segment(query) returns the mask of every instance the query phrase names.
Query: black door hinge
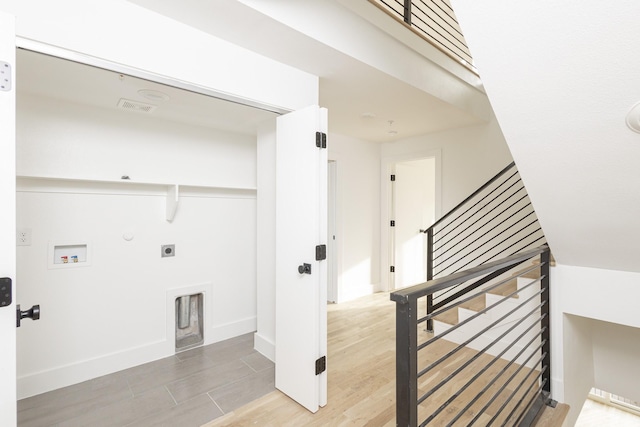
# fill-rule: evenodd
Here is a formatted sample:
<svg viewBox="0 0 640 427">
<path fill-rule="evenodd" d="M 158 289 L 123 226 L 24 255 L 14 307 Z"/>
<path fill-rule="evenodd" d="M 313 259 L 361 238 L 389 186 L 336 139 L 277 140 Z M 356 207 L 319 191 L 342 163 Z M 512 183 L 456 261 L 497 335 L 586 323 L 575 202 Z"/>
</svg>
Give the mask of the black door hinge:
<svg viewBox="0 0 640 427">
<path fill-rule="evenodd" d="M 316 261 L 326 260 L 326 245 L 319 245 L 317 246 L 316 247 Z"/>
<path fill-rule="evenodd" d="M 327 135 L 324 133 L 320 132 L 316 132 L 316 147 L 326 149 L 327 147 Z"/>
<path fill-rule="evenodd" d="M 5 278 L 0 278 L 0 307 L 10 306 L 12 302 L 12 282 L 11 278 Z"/>
<path fill-rule="evenodd" d="M 393 273 L 395 272 L 395 268 L 394 266 L 390 266 L 390 272 Z"/>
<path fill-rule="evenodd" d="M 391 181 L 395 181 L 396 179 L 396 175 L 394 174 L 392 174 L 390 178 Z"/>
<path fill-rule="evenodd" d="M 390 222 L 390 226 L 393 227 L 395 227 L 395 220 L 391 220 Z"/>
<path fill-rule="evenodd" d="M 323 356 L 315 361 L 315 374 L 318 375 L 326 371 L 326 356 Z"/>
</svg>

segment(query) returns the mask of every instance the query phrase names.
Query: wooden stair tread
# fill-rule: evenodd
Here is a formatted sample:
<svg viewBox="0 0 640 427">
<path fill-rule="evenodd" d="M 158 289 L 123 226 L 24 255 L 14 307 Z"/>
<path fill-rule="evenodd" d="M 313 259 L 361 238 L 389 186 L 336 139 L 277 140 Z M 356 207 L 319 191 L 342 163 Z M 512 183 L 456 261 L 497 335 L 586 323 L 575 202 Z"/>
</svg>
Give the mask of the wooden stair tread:
<svg viewBox="0 0 640 427">
<path fill-rule="evenodd" d="M 486 300 L 484 296 L 484 294 L 482 294 L 470 300 L 460 304 L 459 307 L 471 310 L 477 312 L 478 312 L 486 308 Z"/>
<path fill-rule="evenodd" d="M 458 323 L 459 319 L 458 314 L 458 309 L 457 311 L 456 307 L 434 317 L 434 321 L 435 320 L 445 323 L 449 325 L 455 325 Z"/>
<path fill-rule="evenodd" d="M 513 279 L 487 292 L 496 295 L 506 296 L 511 294 L 517 290 L 517 280 Z M 519 298 L 517 294 L 512 297 Z"/>
<path fill-rule="evenodd" d="M 562 426 L 567 415 L 570 407 L 566 404 L 558 403 L 555 409 L 545 405 L 543 412 L 538 420 L 535 425 L 537 427 L 560 427 Z"/>
</svg>

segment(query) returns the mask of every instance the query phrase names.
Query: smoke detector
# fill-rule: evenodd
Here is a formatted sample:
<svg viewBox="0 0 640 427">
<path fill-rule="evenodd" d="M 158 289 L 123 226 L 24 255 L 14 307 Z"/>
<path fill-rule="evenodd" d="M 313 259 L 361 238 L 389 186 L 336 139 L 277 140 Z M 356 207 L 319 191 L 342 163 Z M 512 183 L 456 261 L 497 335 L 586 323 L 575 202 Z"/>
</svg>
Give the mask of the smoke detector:
<svg viewBox="0 0 640 427">
<path fill-rule="evenodd" d="M 157 107 L 157 106 L 127 99 L 121 98 L 117 104 L 118 108 L 129 111 L 133 111 L 143 113 L 152 113 Z"/>
</svg>

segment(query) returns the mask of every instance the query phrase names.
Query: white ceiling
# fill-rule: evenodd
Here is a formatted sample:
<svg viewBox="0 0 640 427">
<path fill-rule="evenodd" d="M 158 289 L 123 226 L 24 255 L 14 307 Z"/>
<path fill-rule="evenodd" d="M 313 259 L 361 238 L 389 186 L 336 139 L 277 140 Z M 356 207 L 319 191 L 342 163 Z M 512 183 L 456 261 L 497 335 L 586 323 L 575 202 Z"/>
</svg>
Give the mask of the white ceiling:
<svg viewBox="0 0 640 427">
<path fill-rule="evenodd" d="M 148 114 L 154 118 L 242 133 L 255 134 L 257 125 L 266 120 L 275 117 L 275 113 L 254 108 L 146 80 L 29 51 L 18 49 L 17 54 L 17 69 L 20 73 L 17 82 L 18 103 L 21 93 L 48 97 L 78 104 L 109 109 L 116 109 L 121 98 L 156 106 L 152 113 L 146 113 L 122 110 L 122 114 Z M 159 91 L 169 96 L 168 100 L 148 99 L 137 92 L 142 89 Z"/>
<path fill-rule="evenodd" d="M 217 2 L 192 1 L 187 4 L 168 1 L 131 0 L 132 2 L 167 15 L 213 35 L 308 72 L 320 76 L 320 105 L 328 108 L 331 132 L 374 142 L 391 141 L 448 129 L 478 124 L 480 119 L 431 95 L 313 39 L 234 0 L 221 0 Z M 158 105 L 153 115 L 160 118 L 242 132 L 254 132 L 256 124 L 274 114 L 245 107 L 128 76 L 121 78 L 119 74 L 48 57 L 20 52 L 18 90 L 106 108 L 115 108 L 120 97 Z M 170 95 L 171 100 L 153 103 L 136 93 L 140 88 L 159 90 Z"/>
</svg>

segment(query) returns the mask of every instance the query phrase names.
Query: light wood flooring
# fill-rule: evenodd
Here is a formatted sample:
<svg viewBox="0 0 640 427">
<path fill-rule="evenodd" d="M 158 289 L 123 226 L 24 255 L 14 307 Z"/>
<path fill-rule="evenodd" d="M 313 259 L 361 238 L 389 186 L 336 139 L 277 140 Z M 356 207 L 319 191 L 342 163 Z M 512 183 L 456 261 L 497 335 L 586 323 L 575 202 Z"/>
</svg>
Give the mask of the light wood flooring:
<svg viewBox="0 0 640 427">
<path fill-rule="evenodd" d="M 617 408 L 610 406 L 588 399 L 587 399 L 576 422 L 575 427 L 602 427 L 606 426 L 625 427 L 640 427 L 640 416 L 629 413 Z"/>
<path fill-rule="evenodd" d="M 277 390 L 268 394 L 205 425 L 206 427 L 279 426 L 369 426 L 374 427 L 395 426 L 395 304 L 389 300 L 389 293 L 379 293 L 346 303 L 328 306 L 328 404 L 314 415 Z M 423 393 L 477 353 L 463 348 L 453 360 L 448 361 L 419 383 L 419 387 Z M 443 413 L 444 421 L 435 420 L 434 425 L 444 425 L 469 402 L 469 395 L 478 393 L 480 386 L 488 385 L 486 380 L 479 380 L 477 385 L 471 387 Z M 434 401 L 425 406 L 424 410 L 436 408 L 466 381 L 469 376 L 452 381 L 434 395 Z M 455 345 L 440 339 L 437 346 L 418 362 L 422 366 L 432 362 L 451 349 Z M 497 400 L 478 421 L 478 425 L 483 425 L 503 402 Z M 478 405 L 465 411 L 465 417 L 457 421 L 454 425 L 466 425 L 475 414 Z M 492 374 L 506 366 L 500 359 L 490 370 Z M 490 356 L 478 358 L 478 364 L 486 366 Z M 530 371 L 525 369 L 516 378 L 521 378 Z M 505 377 L 514 372 L 515 366 L 508 371 Z M 422 332 L 421 341 L 425 338 L 427 332 Z M 507 405 L 505 416 L 511 411 Z M 484 405 L 486 401 L 479 400 L 479 405 Z M 486 394 L 492 394 L 493 386 Z M 421 410 L 421 417 L 426 413 Z"/>
<path fill-rule="evenodd" d="M 278 391 L 274 391 L 251 403 L 207 424 L 206 427 L 232 426 L 236 427 L 249 426 L 310 426 L 395 426 L 395 304 L 389 300 L 389 293 L 380 293 L 346 303 L 328 305 L 328 353 L 327 358 L 328 380 L 328 404 L 314 415 Z"/>
</svg>

